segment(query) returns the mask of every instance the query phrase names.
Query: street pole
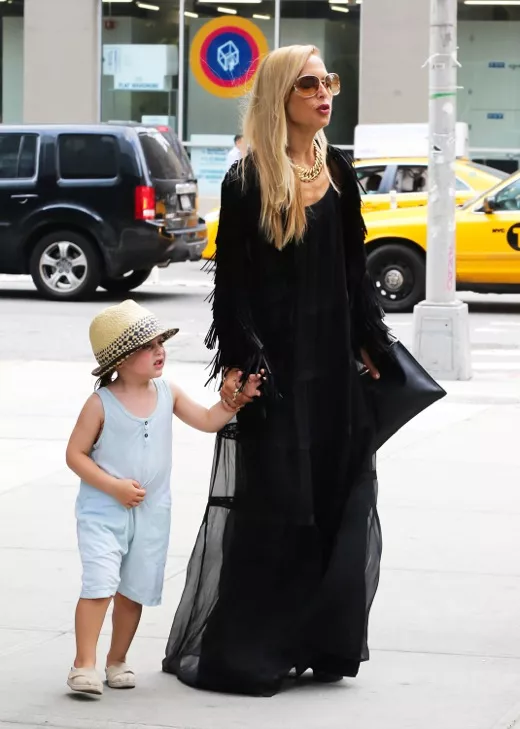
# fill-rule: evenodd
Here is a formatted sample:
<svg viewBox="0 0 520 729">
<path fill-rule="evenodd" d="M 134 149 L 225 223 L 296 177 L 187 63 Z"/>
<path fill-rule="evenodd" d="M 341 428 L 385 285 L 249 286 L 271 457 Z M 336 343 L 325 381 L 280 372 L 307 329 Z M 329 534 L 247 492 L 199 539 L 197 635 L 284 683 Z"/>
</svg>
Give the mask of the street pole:
<svg viewBox="0 0 520 729">
<path fill-rule="evenodd" d="M 454 168 L 456 147 L 457 40 L 457 0 L 431 0 L 429 78 L 429 181 L 426 292 L 426 299 L 414 308 L 413 350 L 416 357 L 431 374 L 441 380 L 466 380 L 471 378 L 471 364 L 469 334 L 469 317 L 467 305 L 456 299 L 455 214 L 456 204 L 455 199 L 456 181 Z"/>
</svg>

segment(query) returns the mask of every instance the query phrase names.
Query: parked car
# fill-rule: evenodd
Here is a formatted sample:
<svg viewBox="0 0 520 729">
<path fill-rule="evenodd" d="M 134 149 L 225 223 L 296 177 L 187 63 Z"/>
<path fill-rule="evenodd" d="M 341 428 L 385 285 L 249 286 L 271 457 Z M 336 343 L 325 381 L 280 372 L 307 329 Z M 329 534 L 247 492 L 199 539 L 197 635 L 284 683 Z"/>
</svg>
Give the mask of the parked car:
<svg viewBox="0 0 520 729">
<path fill-rule="evenodd" d="M 197 185 L 188 162 L 179 162 L 177 154 L 161 132 L 154 128 L 129 124 L 101 124 L 97 125 L 44 125 L 0 126 L 0 272 L 10 274 L 30 273 L 37 288 L 45 297 L 62 300 L 80 299 L 92 294 L 99 285 L 109 291 L 121 293 L 134 289 L 147 279 L 154 266 L 199 259 L 207 243 L 207 227 L 197 212 Z"/>
<path fill-rule="evenodd" d="M 395 192 L 395 204 L 397 208 L 426 206 L 427 202 L 427 188 L 428 160 L 424 158 L 403 158 L 356 160 L 354 163 L 359 181 L 363 190 L 363 212 L 367 213 L 380 210 L 392 210 L 392 192 Z M 486 191 L 500 181 L 505 179 L 509 176 L 502 171 L 464 159 L 457 159 L 455 164 L 456 180 L 456 204 L 461 205 L 474 198 L 480 193 Z M 203 258 L 208 259 L 214 255 L 216 235 L 218 229 L 219 209 L 215 208 L 207 214 L 206 221 L 208 228 L 208 244 L 203 254 Z"/>
<path fill-rule="evenodd" d="M 458 289 L 489 293 L 520 292 L 520 171 L 456 210 L 456 276 Z M 427 207 L 417 207 L 388 211 L 373 212 L 366 215 L 368 268 L 376 286 L 383 308 L 393 312 L 409 311 L 425 296 L 425 273 L 427 238 Z"/>
</svg>

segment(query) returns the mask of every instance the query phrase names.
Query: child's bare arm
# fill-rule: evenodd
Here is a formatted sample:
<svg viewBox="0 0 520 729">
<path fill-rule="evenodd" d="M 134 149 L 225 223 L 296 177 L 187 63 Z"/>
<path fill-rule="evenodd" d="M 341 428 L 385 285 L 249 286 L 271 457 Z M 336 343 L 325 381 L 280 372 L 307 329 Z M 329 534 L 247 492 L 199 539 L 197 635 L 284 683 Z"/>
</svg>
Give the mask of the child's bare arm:
<svg viewBox="0 0 520 729">
<path fill-rule="evenodd" d="M 174 400 L 174 414 L 181 420 L 188 425 L 203 432 L 214 433 L 222 429 L 235 415 L 236 411 L 229 407 L 221 401 L 208 409 L 195 402 L 178 387 L 172 384 L 171 387 Z M 249 397 L 257 397 L 262 394 L 258 388 L 262 380 L 262 375 L 251 375 L 250 379 L 246 386 L 245 391 Z"/>
<path fill-rule="evenodd" d="M 89 455 L 103 426 L 104 418 L 103 406 L 99 397 L 94 393 L 86 402 L 80 414 L 69 440 L 66 452 L 66 460 L 68 467 L 86 483 L 115 498 L 123 505 L 129 507 L 138 505 L 144 497 L 145 492 L 141 489 L 139 484 L 131 479 L 119 479 L 110 475 L 97 465 Z"/>
</svg>

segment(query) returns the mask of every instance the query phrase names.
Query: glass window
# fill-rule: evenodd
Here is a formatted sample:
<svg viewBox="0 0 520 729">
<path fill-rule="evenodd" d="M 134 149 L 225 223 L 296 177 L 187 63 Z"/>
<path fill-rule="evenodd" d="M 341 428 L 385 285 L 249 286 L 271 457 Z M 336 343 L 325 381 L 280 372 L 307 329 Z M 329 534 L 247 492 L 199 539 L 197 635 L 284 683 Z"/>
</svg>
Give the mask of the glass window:
<svg viewBox="0 0 520 729">
<path fill-rule="evenodd" d="M 520 62 L 519 58 L 520 6 L 511 2 L 502 4 L 498 2 L 478 5 L 468 5 L 459 1 L 458 10 L 458 58 L 462 66 L 458 71 L 457 118 L 469 124 L 470 147 L 479 148 L 479 156 L 485 157 L 487 150 L 504 149 L 501 159 L 507 159 L 507 150 L 520 148 Z"/>
<path fill-rule="evenodd" d="M 24 23 L 23 19 L 24 5 L 24 0 L 10 0 L 6 2 L 0 2 L 0 122 L 6 124 L 15 124 L 23 122 L 23 79 L 24 67 L 23 63 L 24 45 Z"/>
<path fill-rule="evenodd" d="M 517 180 L 498 193 L 495 198 L 495 209 L 498 211 L 520 211 L 520 180 Z"/>
<path fill-rule="evenodd" d="M 362 187 L 364 192 L 368 194 L 378 193 L 385 173 L 386 167 L 382 166 L 376 166 L 368 167 L 356 167 L 356 172 L 358 180 Z"/>
<path fill-rule="evenodd" d="M 152 178 L 165 180 L 170 179 L 178 179 L 182 177 L 184 173 L 183 166 L 170 145 L 162 135 L 143 132 L 139 135 L 150 174 Z"/>
<path fill-rule="evenodd" d="M 258 55 L 274 48 L 274 0 L 258 0 L 249 3 L 239 2 L 205 4 L 196 0 L 187 0 L 185 16 L 185 103 L 184 140 L 196 144 L 202 144 L 206 141 L 217 145 L 220 141 L 227 152 L 233 145 L 233 137 L 241 131 L 241 110 L 258 62 Z"/>
<path fill-rule="evenodd" d="M 33 178 L 36 171 L 36 163 L 37 135 L 27 135 L 12 133 L 4 133 L 0 135 L 0 179 L 8 179 Z"/>
<path fill-rule="evenodd" d="M 455 186 L 456 191 L 468 191 L 471 189 L 469 185 L 464 182 L 464 181 L 458 178 L 456 178 L 456 188 Z"/>
<path fill-rule="evenodd" d="M 350 2 L 346 7 L 345 2 L 330 3 L 325 0 L 281 0 L 280 45 L 303 44 L 315 45 L 319 49 L 329 72 L 335 72 L 340 76 L 342 88 L 340 95 L 334 98 L 332 119 L 327 131 L 327 136 L 332 143 L 350 145 L 354 140 L 354 129 L 358 122 L 360 15 L 362 5 Z"/>
<path fill-rule="evenodd" d="M 227 170 L 227 155 L 234 146 L 234 137 L 241 132 L 241 114 L 260 56 L 274 48 L 274 0 L 257 0 L 253 2 L 209 3 L 187 0 L 184 20 L 185 34 L 185 57 L 183 138 L 189 145 L 194 174 L 197 178 L 201 199 L 218 202 L 221 184 Z"/>
<path fill-rule="evenodd" d="M 60 178 L 65 179 L 112 179 L 118 176 L 118 145 L 117 140 L 113 135 L 81 134 L 65 134 L 59 136 L 58 145 L 58 163 Z"/>
<path fill-rule="evenodd" d="M 102 121 L 132 121 L 156 125 L 161 124 L 177 129 L 178 76 L 179 72 L 179 0 L 143 0 L 143 2 L 103 2 L 102 44 L 103 48 L 102 81 Z"/>
<path fill-rule="evenodd" d="M 428 168 L 425 166 L 399 166 L 396 174 L 395 185 L 396 192 L 401 193 L 424 193 L 428 191 Z"/>
</svg>

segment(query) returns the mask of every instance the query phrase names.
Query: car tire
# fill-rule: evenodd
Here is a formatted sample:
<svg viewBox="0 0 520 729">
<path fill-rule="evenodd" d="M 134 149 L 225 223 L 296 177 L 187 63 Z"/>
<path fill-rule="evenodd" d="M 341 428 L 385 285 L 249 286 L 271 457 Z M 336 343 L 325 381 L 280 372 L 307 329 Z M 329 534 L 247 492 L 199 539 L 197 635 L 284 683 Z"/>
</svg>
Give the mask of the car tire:
<svg viewBox="0 0 520 729">
<path fill-rule="evenodd" d="M 54 300 L 71 301 L 87 298 L 94 293 L 99 284 L 102 273 L 100 257 L 93 243 L 85 236 L 76 232 L 65 230 L 57 230 L 46 235 L 37 243 L 31 255 L 30 262 L 30 273 L 37 289 L 44 297 Z"/>
<path fill-rule="evenodd" d="M 125 293 L 137 288 L 143 284 L 149 277 L 153 269 L 147 269 L 145 270 L 131 271 L 130 273 L 117 277 L 112 278 L 108 277 L 103 278 L 100 286 L 110 293 Z"/>
<path fill-rule="evenodd" d="M 395 243 L 382 244 L 368 255 L 367 267 L 376 288 L 381 304 L 386 312 L 410 312 L 417 303 L 424 299 L 426 270 L 424 256 L 406 245 Z"/>
</svg>

